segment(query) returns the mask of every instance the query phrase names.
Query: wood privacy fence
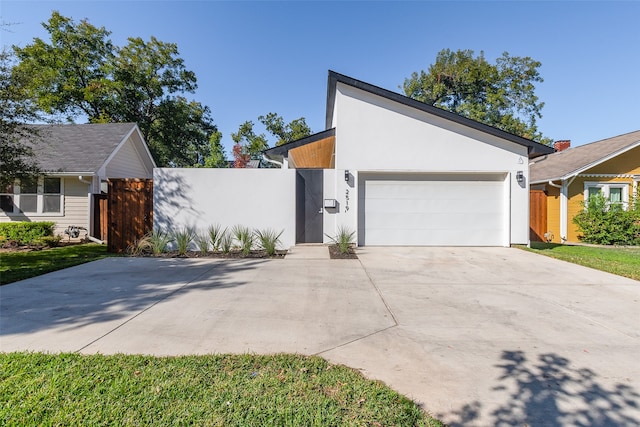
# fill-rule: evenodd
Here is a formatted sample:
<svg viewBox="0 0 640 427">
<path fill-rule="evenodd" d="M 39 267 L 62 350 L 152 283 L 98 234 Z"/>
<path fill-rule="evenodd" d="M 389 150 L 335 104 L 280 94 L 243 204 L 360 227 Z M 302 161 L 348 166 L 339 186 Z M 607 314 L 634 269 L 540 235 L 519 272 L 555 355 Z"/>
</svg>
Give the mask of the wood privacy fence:
<svg viewBox="0 0 640 427">
<path fill-rule="evenodd" d="M 153 179 L 108 179 L 108 251 L 120 253 L 124 251 L 153 228 Z"/>
<path fill-rule="evenodd" d="M 539 241 L 543 242 L 546 241 L 544 235 L 547 231 L 547 196 L 543 190 L 530 190 L 530 241 Z"/>
<path fill-rule="evenodd" d="M 108 239 L 108 196 L 105 194 L 93 194 L 94 199 L 93 203 L 94 207 L 93 229 L 91 235 L 103 241 Z"/>
</svg>

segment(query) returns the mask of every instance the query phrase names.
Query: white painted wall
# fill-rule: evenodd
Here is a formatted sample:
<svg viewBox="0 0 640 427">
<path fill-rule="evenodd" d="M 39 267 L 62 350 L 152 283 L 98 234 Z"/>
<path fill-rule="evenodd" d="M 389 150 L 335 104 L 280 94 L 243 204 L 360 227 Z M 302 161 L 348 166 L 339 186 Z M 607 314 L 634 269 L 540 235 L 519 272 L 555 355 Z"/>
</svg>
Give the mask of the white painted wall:
<svg viewBox="0 0 640 427">
<path fill-rule="evenodd" d="M 277 231 L 285 230 L 280 239 L 282 248 L 287 249 L 295 244 L 295 169 L 187 169 L 155 168 L 154 173 L 154 229 L 176 230 L 182 227 L 194 227 L 200 230 L 205 230 L 211 225 L 218 224 L 230 228 L 237 224 L 257 229 L 273 229 Z"/>
<path fill-rule="evenodd" d="M 528 165 L 527 147 L 451 122 L 342 83 L 338 83 L 335 100 L 333 125 L 336 129 L 336 192 L 339 202 L 344 203 L 346 186 L 344 180 L 344 170 L 349 170 L 356 180 L 355 184 L 351 187 L 353 208 L 346 212 L 341 209 L 334 219 L 326 218 L 324 224 L 344 224 L 357 230 L 357 172 L 453 172 L 468 173 L 472 172 L 505 173 L 510 177 L 505 183 L 509 188 L 509 212 L 510 244 L 527 244 L 529 239 L 529 220 Z M 515 179 L 517 171 L 523 171 L 526 180 L 521 185 Z"/>
</svg>

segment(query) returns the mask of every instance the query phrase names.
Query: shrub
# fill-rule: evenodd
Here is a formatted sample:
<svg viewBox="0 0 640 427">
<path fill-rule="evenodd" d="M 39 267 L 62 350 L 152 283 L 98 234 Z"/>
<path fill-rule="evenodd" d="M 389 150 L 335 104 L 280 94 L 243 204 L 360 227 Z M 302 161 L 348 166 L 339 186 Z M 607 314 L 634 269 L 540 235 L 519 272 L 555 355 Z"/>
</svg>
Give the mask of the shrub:
<svg viewBox="0 0 640 427">
<path fill-rule="evenodd" d="M 255 230 L 255 236 L 257 241 L 261 248 L 264 249 L 268 256 L 274 256 L 278 243 L 280 243 L 279 237 L 283 234 L 284 230 L 283 230 L 278 233 L 274 230 L 270 229 L 264 230 Z"/>
<path fill-rule="evenodd" d="M 195 236 L 195 243 L 199 251 L 202 255 L 206 255 L 208 253 L 210 244 L 210 239 L 208 234 L 204 233 L 205 234 L 199 234 Z"/>
<path fill-rule="evenodd" d="M 51 248 L 56 247 L 58 247 L 62 238 L 61 236 L 46 236 L 37 240 L 36 242 L 43 245 Z"/>
<path fill-rule="evenodd" d="M 249 255 L 253 245 L 254 241 L 254 236 L 250 228 L 245 226 L 237 225 L 232 228 L 232 234 L 238 242 L 240 248 L 243 255 L 245 256 Z"/>
<path fill-rule="evenodd" d="M 131 246 L 127 248 L 127 253 L 134 255 L 139 255 L 147 253 L 152 253 L 156 255 L 165 252 L 168 245 L 172 240 L 171 234 L 160 230 L 153 230 L 145 235 L 140 239 L 134 242 Z"/>
<path fill-rule="evenodd" d="M 220 241 L 220 247 L 223 253 L 227 254 L 231 251 L 233 244 L 233 237 L 230 233 L 226 232 L 221 236 Z"/>
<path fill-rule="evenodd" d="M 216 224 L 208 228 L 209 237 L 210 241 L 213 251 L 218 251 L 220 248 L 222 240 L 226 234 L 227 229 L 222 229 L 222 225 Z"/>
<path fill-rule="evenodd" d="M 342 254 L 347 254 L 354 243 L 353 239 L 355 235 L 355 231 L 351 231 L 346 227 L 340 226 L 338 229 L 338 234 L 334 237 L 326 234 L 338 248 L 339 252 Z"/>
<path fill-rule="evenodd" d="M 7 240 L 16 241 L 20 244 L 35 244 L 44 237 L 53 236 L 53 232 L 55 224 L 54 222 L 46 222 L 16 222 L 0 223 L 0 240 Z"/>
<path fill-rule="evenodd" d="M 177 247 L 178 255 L 185 255 L 189 248 L 189 246 L 194 239 L 196 235 L 195 230 L 191 227 L 185 227 L 173 233 L 173 239 L 176 243 Z"/>
<path fill-rule="evenodd" d="M 640 211 L 637 200 L 626 211 L 617 206 L 608 206 L 607 200 L 601 194 L 590 196 L 584 210 L 575 216 L 572 220 L 582 234 L 579 239 L 587 243 L 610 245 L 640 245 Z"/>
</svg>

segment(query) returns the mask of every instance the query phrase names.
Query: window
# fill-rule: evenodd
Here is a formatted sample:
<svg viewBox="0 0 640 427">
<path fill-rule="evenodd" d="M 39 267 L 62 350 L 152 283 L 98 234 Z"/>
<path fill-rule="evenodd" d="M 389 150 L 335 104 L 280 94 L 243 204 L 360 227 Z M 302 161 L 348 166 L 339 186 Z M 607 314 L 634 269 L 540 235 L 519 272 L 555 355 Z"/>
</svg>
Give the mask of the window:
<svg viewBox="0 0 640 427">
<path fill-rule="evenodd" d="M 606 201 L 608 208 L 615 207 L 627 210 L 629 199 L 629 185 L 626 183 L 607 183 L 585 182 L 585 203 L 587 203 L 590 197 L 600 194 L 603 196 Z"/>
<path fill-rule="evenodd" d="M 47 177 L 38 179 L 16 181 L 13 185 L 9 185 L 4 188 L 4 192 L 0 194 L 0 208 L 6 215 L 24 214 L 41 215 L 45 214 L 52 215 L 58 215 L 62 213 L 62 178 L 55 178 Z"/>
</svg>

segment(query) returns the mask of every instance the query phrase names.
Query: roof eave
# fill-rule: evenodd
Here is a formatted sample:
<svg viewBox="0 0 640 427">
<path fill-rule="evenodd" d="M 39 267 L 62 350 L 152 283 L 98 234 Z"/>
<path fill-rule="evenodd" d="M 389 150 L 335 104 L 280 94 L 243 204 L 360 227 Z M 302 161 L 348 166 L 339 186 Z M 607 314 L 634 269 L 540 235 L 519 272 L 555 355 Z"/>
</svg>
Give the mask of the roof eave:
<svg viewBox="0 0 640 427">
<path fill-rule="evenodd" d="M 564 181 L 574 177 L 588 170 L 605 162 L 637 147 L 640 147 L 640 140 L 639 140 L 621 149 L 615 151 L 595 161 L 569 172 L 562 176 L 553 178 L 536 180 L 530 182 L 533 184 L 552 181 L 558 181 L 556 180 Z"/>
<path fill-rule="evenodd" d="M 285 157 L 289 150 L 311 143 L 333 136 L 335 136 L 335 128 L 331 128 L 308 136 L 294 141 L 289 142 L 285 144 L 267 149 L 262 151 L 262 154 L 272 159 L 276 156 Z"/>
</svg>

